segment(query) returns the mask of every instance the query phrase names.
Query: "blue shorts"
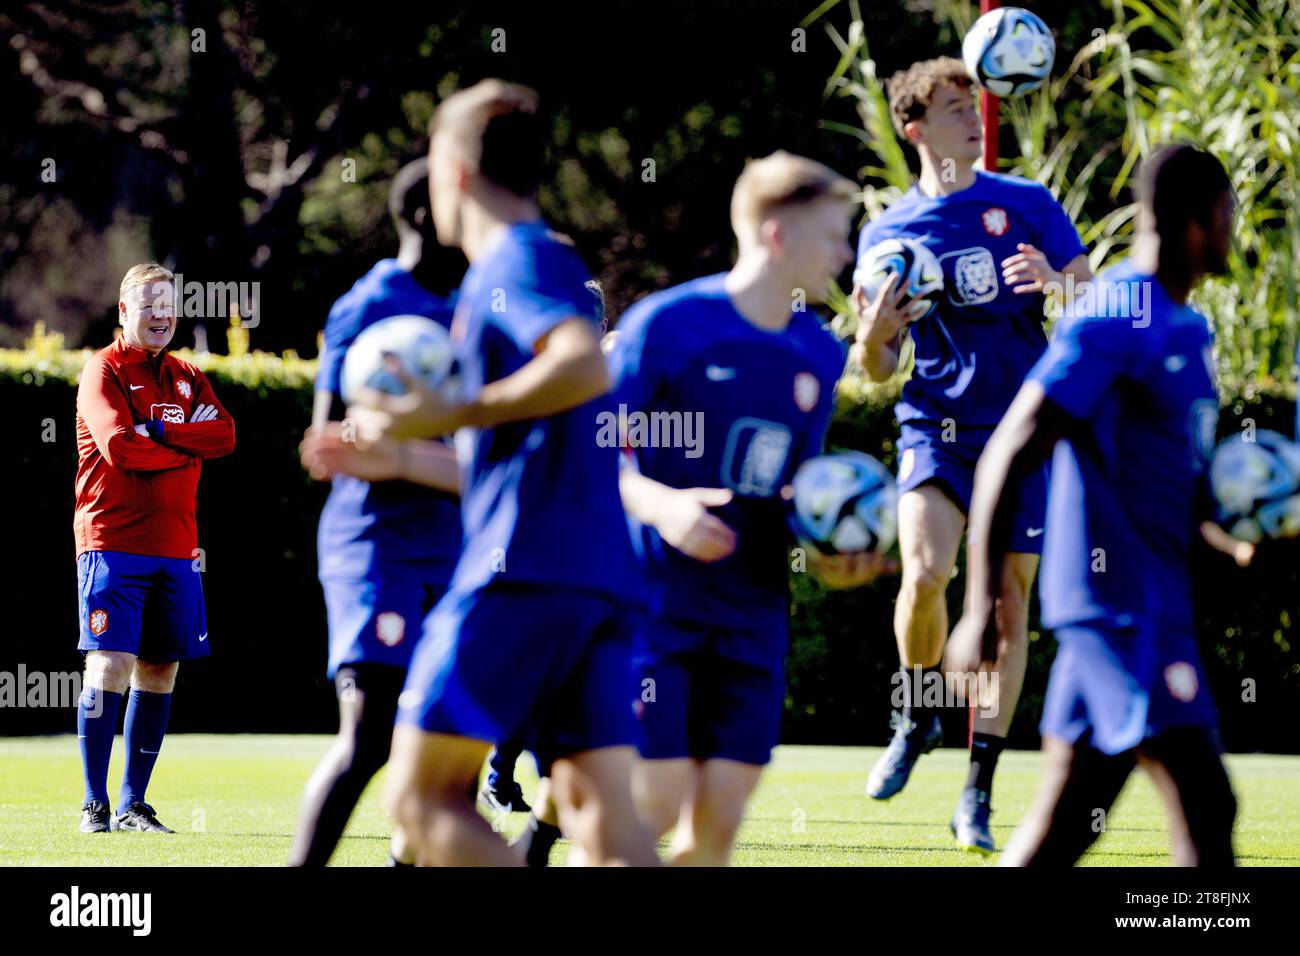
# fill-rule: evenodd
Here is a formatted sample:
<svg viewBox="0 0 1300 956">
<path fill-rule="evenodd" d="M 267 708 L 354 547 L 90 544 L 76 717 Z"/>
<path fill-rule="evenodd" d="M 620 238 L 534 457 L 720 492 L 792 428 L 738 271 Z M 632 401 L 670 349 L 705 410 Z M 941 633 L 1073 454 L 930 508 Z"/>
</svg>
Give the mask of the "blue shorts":
<svg viewBox="0 0 1300 956">
<path fill-rule="evenodd" d="M 954 441 L 944 442 L 942 429 L 903 424 L 898 449 L 899 468 L 898 489 L 900 494 L 930 483 L 936 484 L 964 513 L 969 514 L 976 464 L 993 429 L 956 425 L 953 431 Z M 1048 466 L 1044 466 L 1026 479 L 1022 486 L 1008 551 L 1015 553 L 1041 554 L 1046 510 Z"/>
<path fill-rule="evenodd" d="M 779 740 L 785 697 L 783 653 L 789 628 L 785 619 L 747 630 L 653 619 L 644 623 L 632 665 L 640 687 L 637 704 L 641 733 L 640 750 L 645 759 L 723 758 L 758 766 L 767 765 Z M 781 654 L 745 655 L 727 652 L 739 643 L 759 648 L 781 648 Z"/>
<path fill-rule="evenodd" d="M 149 662 L 167 663 L 209 656 L 209 647 L 201 573 L 195 570 L 191 559 L 159 557 L 109 551 L 85 551 L 77 557 L 80 631 L 78 649 L 127 652 Z"/>
<path fill-rule="evenodd" d="M 449 590 L 425 620 L 422 635 L 414 651 L 398 710 L 398 720 L 432 733 L 448 734 L 490 742 L 519 741 L 533 752 L 544 775 L 559 757 L 607 747 L 632 745 L 636 738 L 632 703 L 635 685 L 630 665 L 634 612 L 621 602 L 594 593 L 491 584 L 471 591 Z"/>
<path fill-rule="evenodd" d="M 1042 734 L 1073 744 L 1086 738 L 1089 745 L 1111 756 L 1133 748 L 1168 729 L 1180 727 L 1203 727 L 1217 733 L 1217 712 L 1209 691 L 1195 636 L 1189 629 L 1173 636 L 1156 634 L 1155 628 L 1072 626 L 1055 630 L 1059 648 L 1051 670 L 1040 728 Z"/>
<path fill-rule="evenodd" d="M 384 664 L 404 669 L 408 666 L 424 620 L 445 590 L 410 571 L 386 572 L 373 580 L 346 578 L 322 578 L 321 583 L 326 603 L 329 631 L 328 675 L 332 680 L 341 666 L 362 663 Z"/>
</svg>

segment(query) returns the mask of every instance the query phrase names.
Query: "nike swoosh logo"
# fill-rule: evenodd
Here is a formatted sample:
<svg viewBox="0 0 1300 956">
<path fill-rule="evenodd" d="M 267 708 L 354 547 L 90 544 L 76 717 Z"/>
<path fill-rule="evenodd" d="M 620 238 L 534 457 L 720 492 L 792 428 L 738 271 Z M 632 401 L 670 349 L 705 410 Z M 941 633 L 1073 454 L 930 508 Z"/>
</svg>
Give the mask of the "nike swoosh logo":
<svg viewBox="0 0 1300 956">
<path fill-rule="evenodd" d="M 129 387 L 132 391 L 137 390 L 138 390 L 144 387 L 143 385 L 130 385 Z"/>
<path fill-rule="evenodd" d="M 710 365 L 706 367 L 706 376 L 709 380 L 717 382 L 731 379 L 736 376 L 736 369 L 732 368 L 724 368 L 714 365 Z"/>
<path fill-rule="evenodd" d="M 161 751 L 150 751 L 140 748 L 139 752 L 145 754 L 154 755 L 158 755 Z"/>
<path fill-rule="evenodd" d="M 1026 537 L 1031 538 L 1037 537 L 1043 534 L 1044 528 L 1031 528 L 1025 530 Z"/>
<path fill-rule="evenodd" d="M 205 632 L 197 639 L 201 642 L 205 641 L 207 638 L 208 634 L 209 633 Z"/>
</svg>

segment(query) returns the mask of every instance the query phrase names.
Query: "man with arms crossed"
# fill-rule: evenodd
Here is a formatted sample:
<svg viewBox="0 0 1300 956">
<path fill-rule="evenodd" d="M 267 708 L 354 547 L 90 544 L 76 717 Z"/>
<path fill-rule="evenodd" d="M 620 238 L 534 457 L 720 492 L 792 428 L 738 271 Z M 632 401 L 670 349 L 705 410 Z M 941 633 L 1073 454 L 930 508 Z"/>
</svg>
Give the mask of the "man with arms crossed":
<svg viewBox="0 0 1300 956">
<path fill-rule="evenodd" d="M 178 662 L 210 654 L 201 579 L 197 567 L 196 492 L 203 459 L 229 455 L 235 446 L 235 427 L 199 368 L 165 352 L 176 331 L 173 276 L 166 268 L 152 262 L 131 267 L 121 283 L 118 310 L 122 333 L 113 344 L 97 352 L 82 371 L 77 398 L 78 463 L 74 527 L 78 564 L 80 648 L 86 655 L 85 687 L 78 708 L 78 732 L 85 787 L 81 831 L 106 832 L 111 829 L 170 833 L 143 798 L 165 733 Z M 111 814 L 106 777 L 121 704 L 129 686 L 124 732 L 127 755 L 116 817 Z"/>
</svg>

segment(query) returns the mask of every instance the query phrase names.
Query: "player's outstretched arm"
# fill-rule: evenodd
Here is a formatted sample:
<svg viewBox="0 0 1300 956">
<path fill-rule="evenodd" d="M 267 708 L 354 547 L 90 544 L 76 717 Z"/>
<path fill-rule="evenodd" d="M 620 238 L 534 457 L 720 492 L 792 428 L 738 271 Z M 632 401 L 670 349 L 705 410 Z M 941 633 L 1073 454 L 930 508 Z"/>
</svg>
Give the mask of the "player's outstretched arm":
<svg viewBox="0 0 1300 956">
<path fill-rule="evenodd" d="M 882 575 L 898 573 L 898 565 L 894 560 L 878 552 L 865 551 L 832 556 L 810 553 L 808 557 L 808 568 L 825 587 L 838 590 L 854 588 L 869 585 Z"/>
<path fill-rule="evenodd" d="M 1233 536 L 1213 522 L 1205 521 L 1200 526 L 1201 536 L 1206 543 L 1216 550 L 1231 557 L 1240 568 L 1249 567 L 1255 559 L 1256 545 Z"/>
<path fill-rule="evenodd" d="M 316 480 L 329 480 L 341 473 L 367 481 L 403 480 L 450 493 L 459 493 L 459 469 L 453 449 L 439 441 L 415 440 L 400 442 L 385 437 L 372 441 L 359 438 L 351 440 L 345 437 L 344 423 L 328 421 L 323 428 L 309 428 L 300 446 L 300 457 L 304 467 Z"/>
<path fill-rule="evenodd" d="M 1010 539 L 1022 478 L 1043 463 L 1065 431 L 1068 417 L 1045 397 L 1042 385 L 1032 379 L 1023 385 L 985 447 L 977 464 L 968 522 L 967 561 L 968 581 L 963 615 L 949 641 L 945 657 L 946 669 L 956 672 L 974 672 L 982 662 L 994 660 L 996 645 L 994 614 L 1004 560 Z"/>
<path fill-rule="evenodd" d="M 484 386 L 478 397 L 464 407 L 465 423 L 480 427 L 490 427 L 508 422 L 546 417 L 577 407 L 609 391 L 612 383 L 607 362 L 600 348 L 598 333 L 589 319 L 575 317 L 560 323 L 537 343 L 535 357 L 514 373 Z"/>
<path fill-rule="evenodd" d="M 372 438 L 382 435 L 396 439 L 445 436 L 463 426 L 490 427 L 510 422 L 542 418 L 569 410 L 608 392 L 612 382 L 594 325 L 587 319 L 576 316 L 558 323 L 536 343 L 534 357 L 514 373 L 484 385 L 475 398 L 463 403 L 429 390 L 406 374 L 397 362 L 390 362 L 387 369 L 403 381 L 407 392 L 394 397 L 370 390 L 364 393 L 357 406 L 348 409 L 348 416 L 357 422 L 363 435 Z"/>
<path fill-rule="evenodd" d="M 892 376 L 898 367 L 903 335 L 908 325 L 926 311 L 927 304 L 920 300 L 905 305 L 898 273 L 893 273 L 884 282 L 874 301 L 867 300 L 865 291 L 858 285 L 854 289 L 850 298 L 859 321 L 854 343 L 850 350 L 850 360 L 863 370 L 871 382 L 884 382 Z"/>
<path fill-rule="evenodd" d="M 709 563 L 723 559 L 735 551 L 737 541 L 736 532 L 707 509 L 729 503 L 733 495 L 729 489 L 709 488 L 677 489 L 640 474 L 633 467 L 623 467 L 620 473 L 620 492 L 626 512 L 642 523 L 655 528 L 664 542 L 696 560 Z"/>
<path fill-rule="evenodd" d="M 150 423 L 150 427 L 159 429 L 154 435 L 163 445 L 197 458 L 208 459 L 222 457 L 232 453 L 235 446 L 235 429 L 233 420 L 217 399 L 206 376 L 200 375 L 196 380 L 194 405 L 189 422 L 181 423 L 158 422 Z"/>
<path fill-rule="evenodd" d="M 106 463 L 111 467 L 133 471 L 159 471 L 188 465 L 192 458 L 180 452 L 160 446 L 136 429 L 136 424 L 122 387 L 106 362 L 93 358 L 83 372 L 78 390 L 77 409 Z"/>
</svg>

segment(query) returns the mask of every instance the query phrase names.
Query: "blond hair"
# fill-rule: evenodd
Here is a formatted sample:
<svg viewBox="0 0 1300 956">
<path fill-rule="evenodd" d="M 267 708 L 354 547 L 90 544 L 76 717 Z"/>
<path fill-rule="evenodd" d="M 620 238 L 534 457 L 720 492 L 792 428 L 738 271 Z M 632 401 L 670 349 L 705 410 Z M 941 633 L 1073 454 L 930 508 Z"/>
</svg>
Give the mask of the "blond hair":
<svg viewBox="0 0 1300 956">
<path fill-rule="evenodd" d="M 896 72 L 886 82 L 886 86 L 892 122 L 900 136 L 904 135 L 903 127 L 908 123 L 923 117 L 938 87 L 949 83 L 968 90 L 972 85 L 972 81 L 961 60 L 951 57 L 941 57 L 914 63 L 906 69 Z"/>
<path fill-rule="evenodd" d="M 752 232 L 778 208 L 810 203 L 821 198 L 833 198 L 845 202 L 855 202 L 860 192 L 855 183 L 819 162 L 784 151 L 779 151 L 761 159 L 749 161 L 736 182 L 731 201 L 731 218 L 733 229 L 738 237 Z"/>
<path fill-rule="evenodd" d="M 534 191 L 540 178 L 544 152 L 543 128 L 538 112 L 538 95 L 532 88 L 495 79 L 488 79 L 451 95 L 438 106 L 431 118 L 428 131 L 430 138 L 439 133 L 449 136 L 463 159 L 481 175 L 519 195 L 527 195 Z"/>
<path fill-rule="evenodd" d="M 172 272 L 157 262 L 148 262 L 132 266 L 126 273 L 120 285 L 119 298 L 124 301 L 127 293 L 130 289 L 143 285 L 151 285 L 158 282 L 174 283 L 174 276 Z"/>
</svg>

